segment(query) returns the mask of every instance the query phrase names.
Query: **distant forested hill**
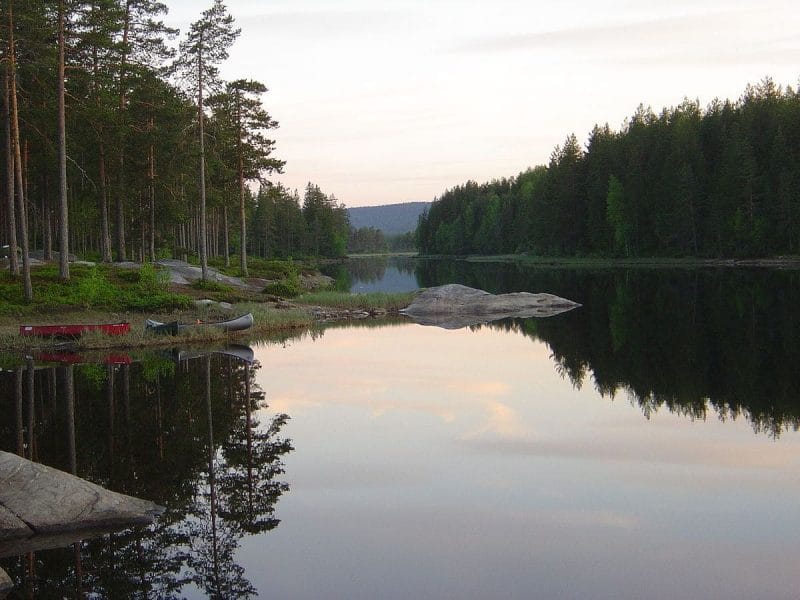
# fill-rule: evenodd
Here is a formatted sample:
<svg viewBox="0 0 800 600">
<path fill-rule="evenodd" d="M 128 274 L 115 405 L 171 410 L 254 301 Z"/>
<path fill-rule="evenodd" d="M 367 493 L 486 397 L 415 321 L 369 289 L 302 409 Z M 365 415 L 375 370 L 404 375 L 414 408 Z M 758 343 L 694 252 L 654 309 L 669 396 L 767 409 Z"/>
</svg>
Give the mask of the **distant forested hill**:
<svg viewBox="0 0 800 600">
<path fill-rule="evenodd" d="M 419 215 L 430 206 L 431 202 L 410 202 L 404 203 L 376 206 L 348 208 L 351 226 L 357 229 L 365 227 L 372 227 L 382 230 L 386 236 L 396 235 L 410 232 L 416 229 Z"/>
</svg>

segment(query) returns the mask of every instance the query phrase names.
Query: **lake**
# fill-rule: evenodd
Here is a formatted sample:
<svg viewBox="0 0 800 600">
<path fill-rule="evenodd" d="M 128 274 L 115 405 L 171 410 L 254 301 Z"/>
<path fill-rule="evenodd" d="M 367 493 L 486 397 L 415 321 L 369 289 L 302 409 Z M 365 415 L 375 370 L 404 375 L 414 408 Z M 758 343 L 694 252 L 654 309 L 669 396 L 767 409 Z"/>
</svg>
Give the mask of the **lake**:
<svg viewBox="0 0 800 600">
<path fill-rule="evenodd" d="M 668 270 L 538 269 L 447 261 L 351 264 L 337 274 L 340 287 L 387 284 L 392 289 L 457 282 L 493 291 L 548 291 L 583 303 L 582 308 L 547 319 L 512 320 L 452 331 L 395 320 L 339 323 L 299 335 L 252 342 L 253 362 L 243 347 L 96 356 L 46 356 L 18 363 L 6 358 L 0 384 L 0 448 L 76 473 L 109 488 L 156 501 L 167 509 L 155 524 L 24 556 L 0 556 L 0 564 L 18 584 L 12 597 L 299 598 L 797 598 L 800 580 L 795 558 L 800 548 L 800 362 L 800 272 L 773 270 L 696 269 Z"/>
</svg>

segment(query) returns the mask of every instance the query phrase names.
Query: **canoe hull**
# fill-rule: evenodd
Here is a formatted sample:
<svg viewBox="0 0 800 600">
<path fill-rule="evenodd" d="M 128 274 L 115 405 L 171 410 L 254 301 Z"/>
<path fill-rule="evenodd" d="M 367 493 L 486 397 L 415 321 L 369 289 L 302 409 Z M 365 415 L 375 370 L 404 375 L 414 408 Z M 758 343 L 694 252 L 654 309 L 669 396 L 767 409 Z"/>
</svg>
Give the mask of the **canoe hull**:
<svg viewBox="0 0 800 600">
<path fill-rule="evenodd" d="M 226 321 L 216 322 L 203 322 L 191 324 L 178 323 L 177 321 L 166 323 L 159 322 L 151 319 L 146 320 L 145 325 L 146 330 L 161 334 L 174 335 L 182 331 L 193 329 L 200 327 L 209 327 L 222 330 L 228 332 L 242 331 L 252 327 L 254 321 L 252 313 L 248 313 Z"/>
<path fill-rule="evenodd" d="M 122 323 L 106 324 L 83 324 L 61 325 L 20 325 L 19 330 L 19 335 L 23 336 L 75 338 L 91 331 L 98 331 L 107 335 L 122 335 L 130 332 L 130 324 L 126 322 Z"/>
</svg>

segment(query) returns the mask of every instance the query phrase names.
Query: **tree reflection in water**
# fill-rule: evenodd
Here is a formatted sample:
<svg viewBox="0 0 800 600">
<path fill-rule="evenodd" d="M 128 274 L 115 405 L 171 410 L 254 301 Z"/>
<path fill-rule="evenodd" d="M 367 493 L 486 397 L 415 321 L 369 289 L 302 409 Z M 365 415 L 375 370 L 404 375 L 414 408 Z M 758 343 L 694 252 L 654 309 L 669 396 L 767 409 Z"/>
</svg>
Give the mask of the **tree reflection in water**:
<svg viewBox="0 0 800 600">
<path fill-rule="evenodd" d="M 425 287 L 453 281 L 495 293 L 514 291 L 549 292 L 582 303 L 581 309 L 547 319 L 512 320 L 494 323 L 489 327 L 515 331 L 548 344 L 558 371 L 578 387 L 591 381 L 603 397 L 623 396 L 639 406 L 647 418 L 661 407 L 690 418 L 704 418 L 713 411 L 722 419 L 748 418 L 756 432 L 778 437 L 783 431 L 800 429 L 800 332 L 797 307 L 800 302 L 800 271 L 768 269 L 717 268 L 691 269 L 528 268 L 515 264 L 484 264 L 459 261 L 419 261 L 416 277 Z"/>
<path fill-rule="evenodd" d="M 32 362 L 0 375 L 0 415 L 0 447 L 86 478 L 110 489 L 152 500 L 167 508 L 151 527 L 124 531 L 76 543 L 72 547 L 0 558 L 0 564 L 18 585 L 11 598 L 86 597 L 126 598 L 131 597 L 180 598 L 188 585 L 213 598 L 245 598 L 257 594 L 237 560 L 237 550 L 243 537 L 268 531 L 279 525 L 274 506 L 289 486 L 278 478 L 284 473 L 282 457 L 293 450 L 290 441 L 279 436 L 289 416 L 277 414 L 260 423 L 268 404 L 253 380 L 259 366 L 224 354 L 207 355 L 177 362 L 157 355 L 131 365 L 93 365 L 35 368 Z"/>
</svg>

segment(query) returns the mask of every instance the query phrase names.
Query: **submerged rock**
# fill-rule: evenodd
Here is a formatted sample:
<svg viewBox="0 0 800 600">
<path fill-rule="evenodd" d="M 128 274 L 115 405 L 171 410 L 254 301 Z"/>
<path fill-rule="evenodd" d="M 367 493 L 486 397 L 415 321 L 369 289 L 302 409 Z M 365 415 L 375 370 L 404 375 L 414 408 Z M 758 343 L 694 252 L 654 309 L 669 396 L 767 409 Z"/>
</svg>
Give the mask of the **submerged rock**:
<svg viewBox="0 0 800 600">
<path fill-rule="evenodd" d="M 77 477 L 5 452 L 0 452 L 0 557 L 26 552 L 35 548 L 50 547 L 46 540 L 61 540 L 64 534 L 80 531 L 87 537 L 91 537 L 91 531 L 105 531 L 141 524 L 148 524 L 164 510 L 154 503 L 110 491 Z"/>
<path fill-rule="evenodd" d="M 511 317 L 549 317 L 577 308 L 581 304 L 547 293 L 537 293 L 519 292 L 497 295 L 481 290 L 457 284 L 450 284 L 424 290 L 415 298 L 411 304 L 400 312 L 412 318 L 415 322 L 425 325 L 432 325 L 450 329 L 455 329 Z"/>
</svg>

